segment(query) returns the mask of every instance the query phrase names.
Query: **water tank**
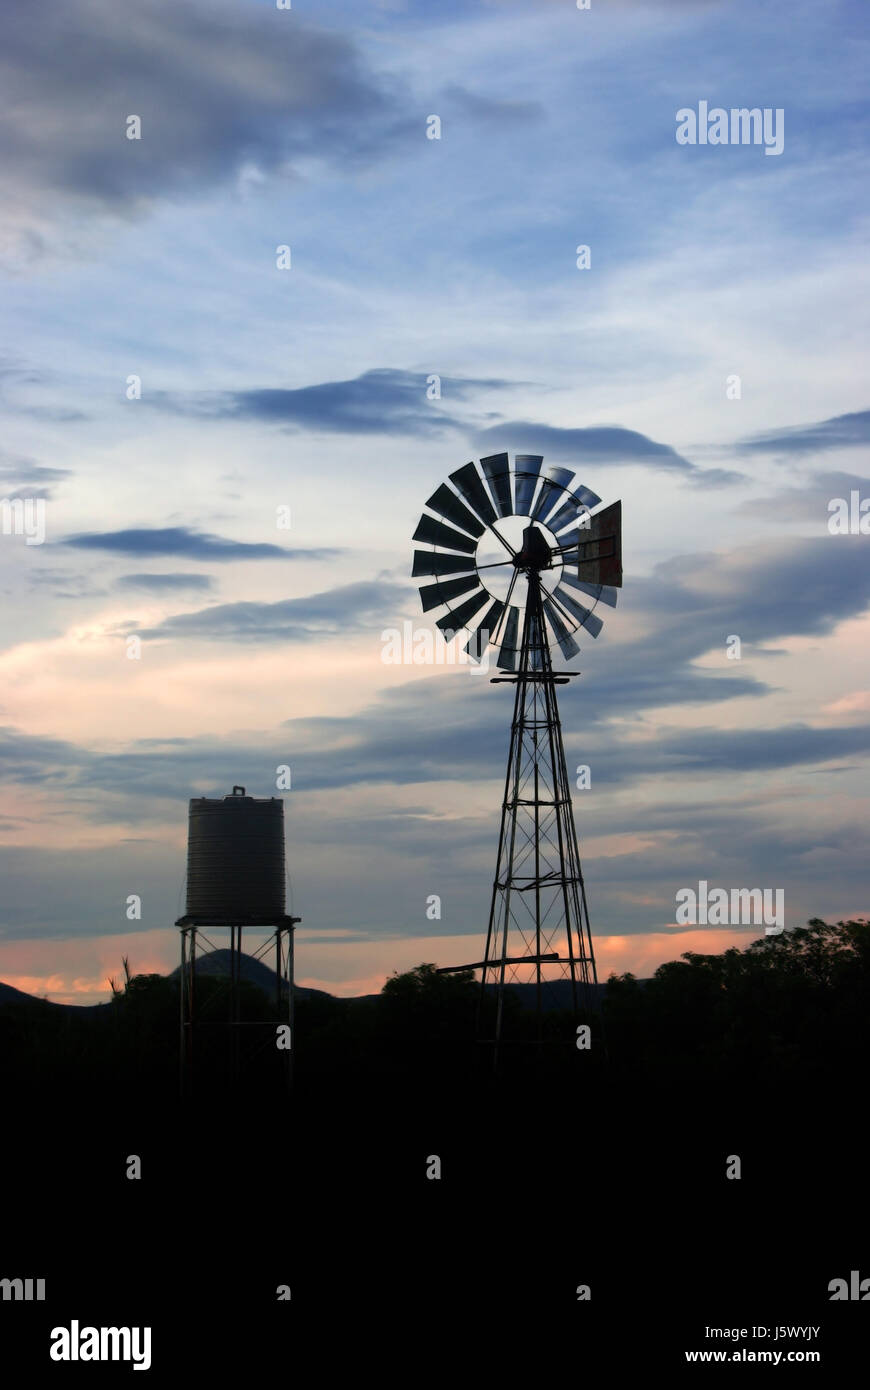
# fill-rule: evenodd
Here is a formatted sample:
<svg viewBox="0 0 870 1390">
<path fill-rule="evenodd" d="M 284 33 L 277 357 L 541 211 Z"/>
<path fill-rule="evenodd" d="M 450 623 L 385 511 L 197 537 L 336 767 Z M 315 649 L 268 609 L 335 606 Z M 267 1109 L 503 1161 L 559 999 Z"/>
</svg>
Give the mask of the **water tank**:
<svg viewBox="0 0 870 1390">
<path fill-rule="evenodd" d="M 219 799 L 197 798 L 190 800 L 187 875 L 187 915 L 226 924 L 238 924 L 252 919 L 273 922 L 285 915 L 284 802 L 279 798 L 257 798 L 246 795 L 244 787 L 234 787 L 233 794 Z"/>
</svg>

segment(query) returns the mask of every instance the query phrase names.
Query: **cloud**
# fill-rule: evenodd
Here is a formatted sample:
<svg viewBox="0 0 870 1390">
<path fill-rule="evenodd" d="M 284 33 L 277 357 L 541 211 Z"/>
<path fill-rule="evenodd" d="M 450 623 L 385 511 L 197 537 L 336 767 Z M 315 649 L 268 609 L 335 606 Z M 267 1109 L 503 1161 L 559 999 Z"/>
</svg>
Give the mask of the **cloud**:
<svg viewBox="0 0 870 1390">
<path fill-rule="evenodd" d="M 10 454 L 2 450 L 0 454 L 0 486 L 9 483 L 24 485 L 42 485 L 59 481 L 72 475 L 72 470 L 41 465 L 28 457 Z"/>
<path fill-rule="evenodd" d="M 485 455 L 495 451 L 538 452 L 573 463 L 584 461 L 614 466 L 643 464 L 666 469 L 700 485 L 725 486 L 743 479 L 743 474 L 725 469 L 701 470 L 670 446 L 656 442 L 640 432 L 614 426 L 563 428 L 527 421 L 512 421 L 477 429 L 473 422 L 448 412 L 427 399 L 428 375 L 394 368 L 376 368 L 348 380 L 322 383 L 294 389 L 267 388 L 179 395 L 165 392 L 151 393 L 152 404 L 201 418 L 249 420 L 274 424 L 288 430 L 303 429 L 332 433 L 410 435 L 436 437 L 457 430 L 472 438 L 472 446 Z M 441 377 L 441 402 L 466 403 L 476 392 L 498 390 L 526 384 L 498 378 Z"/>
<path fill-rule="evenodd" d="M 182 412 L 210 418 L 252 420 L 279 425 L 285 428 L 356 434 L 414 434 L 439 435 L 464 426 L 427 399 L 428 376 L 424 374 L 389 368 L 372 369 L 353 379 L 321 383 L 293 389 L 267 388 L 176 396 L 166 393 L 152 393 L 151 402 Z M 504 388 L 508 381 L 445 377 L 440 379 L 443 398 L 463 403 L 477 390 Z"/>
<path fill-rule="evenodd" d="M 9 500 L 20 498 L 37 498 L 48 499 L 52 497 L 54 490 L 51 485 L 73 475 L 71 470 L 41 465 L 29 458 L 0 451 L 0 494 Z"/>
<path fill-rule="evenodd" d="M 541 119 L 544 114 L 544 107 L 540 102 L 498 98 L 474 92 L 458 84 L 451 84 L 442 92 L 441 104 L 447 103 L 444 114 L 449 115 L 449 108 L 452 103 L 466 119 L 504 126 L 515 123 L 527 124 Z"/>
<path fill-rule="evenodd" d="M 82 549 L 110 551 L 139 556 L 174 555 L 213 561 L 225 561 L 246 559 L 279 558 L 287 560 L 306 559 L 330 559 L 341 552 L 332 548 L 288 549 L 269 543 L 251 543 L 235 541 L 184 527 L 166 528 L 138 528 L 100 533 L 86 533 L 69 537 L 58 543 Z"/>
<path fill-rule="evenodd" d="M 483 430 L 476 437 L 476 445 L 483 452 L 490 452 L 497 442 L 501 449 L 520 452 L 536 452 L 570 461 L 575 460 L 612 466 L 639 464 L 652 464 L 659 468 L 686 474 L 701 473 L 694 465 L 669 446 L 658 443 L 642 433 L 614 426 L 565 428 L 527 421 L 517 420 Z M 726 470 L 714 470 L 719 476 L 718 481 L 738 479 L 739 474 L 729 475 Z"/>
<path fill-rule="evenodd" d="M 104 597 L 109 592 L 103 583 L 94 582 L 93 575 L 80 573 L 76 570 L 54 565 L 43 566 L 33 565 L 27 580 L 32 590 L 48 592 L 53 597 L 67 599 L 79 599 L 87 597 Z"/>
<path fill-rule="evenodd" d="M 213 587 L 213 581 L 210 576 L 197 574 L 169 572 L 165 573 L 143 573 L 122 575 L 117 581 L 117 588 L 161 592 L 187 589 L 206 590 Z"/>
<path fill-rule="evenodd" d="M 820 452 L 831 449 L 863 446 L 870 443 L 870 409 L 833 417 L 817 423 L 791 427 L 760 433 L 738 442 L 737 450 L 743 454 L 776 453 L 800 455 Z"/>
<path fill-rule="evenodd" d="M 46 396 L 54 400 L 63 378 L 60 371 L 41 366 L 35 367 L 26 359 L 0 356 L 0 396 L 5 413 L 22 415 L 38 420 L 64 423 L 87 420 L 87 415 L 77 408 L 45 403 Z M 33 469 L 40 468 L 31 461 L 0 451 L 0 456 L 13 465 L 28 465 Z M 0 205 L 0 255 L 4 255 L 7 248 L 3 245 L 3 219 L 9 216 L 9 207 Z M 52 474 L 56 480 L 68 474 L 68 470 L 46 470 L 46 474 Z M 0 170 L 0 196 L 2 196 L 2 170 Z M 0 135 L 0 149 L 2 149 L 2 135 Z"/>
<path fill-rule="evenodd" d="M 284 729 L 296 787 L 314 790 L 382 783 L 401 786 L 455 781 L 465 785 L 503 776 L 511 711 L 493 692 L 485 678 L 462 676 L 452 680 L 431 676 L 381 692 L 377 702 L 350 717 L 326 717 L 288 720 Z M 626 717 L 629 701 L 611 704 L 609 680 L 593 690 L 592 682 L 582 696 L 562 696 L 561 711 L 569 767 L 574 749 L 585 748 L 584 760 L 593 764 L 595 786 L 632 786 L 651 778 L 668 788 L 686 787 L 688 779 L 728 773 L 732 782 L 742 774 L 807 767 L 849 757 L 863 759 L 870 753 L 870 722 L 830 728 L 796 722 L 784 727 L 721 730 L 714 725 L 688 729 L 672 724 L 657 728 L 656 737 L 630 737 L 624 724 L 610 725 L 610 715 Z M 740 679 L 713 677 L 690 692 L 688 703 L 704 697 L 711 702 L 745 694 Z M 702 817 L 692 814 L 689 831 L 685 806 L 664 803 L 656 826 L 693 834 L 702 830 Z M 644 695 L 636 693 L 631 713 L 670 702 L 649 686 Z M 732 815 L 721 797 L 710 803 L 709 815 L 726 826 Z M 616 814 L 612 826 L 598 825 L 596 832 L 625 830 Z M 733 808 L 739 816 L 749 811 L 743 802 Z M 390 834 L 414 834 L 406 825 Z M 594 748 L 589 747 L 589 730 L 594 727 Z"/>
<path fill-rule="evenodd" d="M 699 487 L 722 487 L 734 485 L 745 481 L 747 475 L 739 471 L 719 468 L 710 468 L 704 469 L 694 468 L 686 480 L 692 485 Z"/>
<path fill-rule="evenodd" d="M 866 563 L 861 536 L 827 536 L 807 539 L 768 541 L 761 547 L 745 547 L 726 554 L 712 553 L 673 557 L 657 565 L 648 579 L 627 583 L 623 602 L 643 620 L 643 634 L 609 654 L 604 678 L 601 662 L 589 668 L 588 684 L 600 705 L 599 683 L 606 678 L 606 701 L 616 700 L 620 708 L 630 708 L 632 699 L 646 705 L 645 684 L 652 682 L 652 694 L 671 685 L 676 690 L 688 674 L 687 702 L 695 700 L 699 683 L 727 686 L 726 669 L 739 667 L 758 694 L 766 688 L 752 677 L 746 658 L 754 648 L 790 636 L 821 636 L 830 633 L 841 621 L 861 615 L 870 603 L 870 567 Z M 732 633 L 741 636 L 744 662 L 727 661 L 724 654 L 725 638 Z M 722 657 L 722 672 L 691 666 L 703 655 L 718 651 Z"/>
<path fill-rule="evenodd" d="M 802 486 L 784 488 L 767 497 L 743 500 L 734 510 L 735 514 L 756 517 L 766 514 L 772 516 L 778 522 L 815 522 L 826 530 L 830 517 L 826 504 L 835 497 L 848 499 L 851 491 L 856 490 L 864 497 L 870 487 L 870 479 L 846 472 L 830 471 L 813 473 Z"/>
<path fill-rule="evenodd" d="M 832 539 L 777 543 L 761 554 L 753 547 L 726 557 L 714 554 L 669 560 L 658 566 L 650 578 L 633 584 L 624 598 L 644 635 L 602 648 L 583 670 L 583 727 L 594 728 L 603 781 L 629 783 L 643 776 L 715 773 L 727 766 L 747 770 L 805 765 L 866 753 L 870 747 L 870 726 L 828 729 L 798 723 L 768 730 L 668 729 L 654 739 L 637 738 L 644 712 L 668 707 L 695 706 L 764 695 L 772 689 L 752 672 L 752 646 L 791 635 L 829 633 L 841 620 L 862 612 L 870 600 L 870 574 L 859 545 L 844 536 L 840 554 Z M 351 716 L 287 721 L 300 783 L 317 788 L 377 780 L 396 784 L 489 777 L 505 756 L 505 729 L 494 714 L 493 695 L 485 676 L 466 674 L 460 679 L 426 678 L 384 691 L 373 705 Z M 240 640 L 306 639 L 334 631 L 371 626 L 391 614 L 408 591 L 400 585 L 354 585 L 279 604 L 231 604 L 169 619 L 153 635 L 216 636 Z M 744 637 L 743 663 L 725 660 L 725 637 L 736 630 Z M 701 668 L 696 661 L 718 647 L 722 653 L 721 669 Z M 639 727 L 613 730 L 612 720 L 637 721 Z M 618 632 L 619 608 L 606 619 Z"/>
<path fill-rule="evenodd" d="M 22 782 L 36 784 L 49 784 L 54 777 L 61 783 L 76 775 L 74 769 L 80 769 L 88 756 L 85 751 L 68 742 L 62 740 L 24 735 L 6 726 L 0 726 L 0 749 L 3 755 L 4 780 L 8 782 Z"/>
<path fill-rule="evenodd" d="M 708 773 L 769 771 L 811 764 L 825 763 L 833 759 L 870 753 L 870 723 L 840 727 L 815 727 L 798 721 L 784 727 L 722 730 L 712 727 L 689 730 L 671 730 L 661 735 L 649 746 L 632 745 L 626 757 L 603 767 L 602 780 L 609 781 L 614 770 L 622 781 L 638 775 L 657 775 L 678 776 L 680 772 Z M 680 813 L 673 812 L 674 827 L 680 824 Z"/>
<path fill-rule="evenodd" d="M 45 249 L 42 213 L 47 197 L 59 195 L 86 209 L 130 213 L 163 196 L 187 199 L 246 170 L 287 176 L 301 159 L 322 158 L 344 169 L 380 156 L 408 125 L 391 83 L 391 95 L 370 75 L 352 39 L 306 25 L 297 15 L 268 6 L 190 3 L 181 5 L 162 0 L 120 9 L 114 0 L 69 0 L 51 7 L 44 24 L 35 24 L 29 0 L 6 0 L 0 70 L 7 106 L 0 143 L 5 211 L 17 218 L 33 257 Z M 126 139 L 127 117 L 141 117 L 141 140 Z"/>
<path fill-rule="evenodd" d="M 353 715 L 289 719 L 282 728 L 246 743 L 209 737 L 136 740 L 126 752 L 99 753 L 65 741 L 30 736 L 9 728 L 0 728 L 4 783 L 76 792 L 76 803 L 85 819 L 116 819 L 114 812 L 80 798 L 87 789 L 128 799 L 131 786 L 137 790 L 123 817 L 131 823 L 161 819 L 163 809 L 150 802 L 183 798 L 192 786 L 211 796 L 241 779 L 251 787 L 273 787 L 276 762 L 292 761 L 294 789 L 308 793 L 371 784 L 402 786 L 453 782 L 467 786 L 503 776 L 510 711 L 484 680 L 463 675 L 452 679 L 429 676 L 381 692 L 377 701 Z M 694 806 L 688 822 L 683 799 L 658 803 L 648 828 L 697 837 L 710 826 L 727 825 L 734 815 L 751 822 L 753 811 L 736 794 L 738 776 L 794 768 L 803 769 L 846 758 L 865 759 L 870 752 L 870 722 L 829 727 L 797 722 L 782 727 L 742 729 L 662 725 L 654 738 L 627 738 L 624 724 L 610 726 L 594 713 L 597 699 L 562 696 L 561 710 L 568 762 L 579 745 L 588 748 L 589 723 L 597 723 L 592 761 L 595 786 L 635 786 L 646 778 L 686 792 L 692 778 L 727 773 L 731 799 L 724 794 Z M 434 825 L 467 839 L 462 802 L 454 802 L 452 814 L 445 817 L 424 804 L 380 813 L 380 824 L 372 817 L 349 837 L 376 846 L 387 829 L 392 837 L 413 839 Z M 614 809 L 612 822 L 596 824 L 595 834 L 627 830 L 622 810 Z M 338 809 L 330 822 L 336 833 L 343 829 Z M 823 830 L 817 826 L 812 844 L 822 844 Z"/>
<path fill-rule="evenodd" d="M 754 728 L 686 727 L 644 719 L 646 710 L 765 694 L 748 661 L 704 670 L 693 663 L 722 639 L 736 613 L 750 612 L 761 594 L 753 641 L 831 627 L 867 602 L 857 549 L 844 537 L 845 556 L 831 540 L 669 560 L 624 596 L 644 636 L 600 647 L 583 669 L 583 681 L 560 699 L 567 760 L 592 762 L 595 792 L 576 806 L 584 869 L 597 910 L 594 929 L 638 933 L 672 920 L 675 889 L 702 877 L 723 884 L 783 884 L 791 923 L 859 899 L 867 831 L 849 806 L 790 824 L 788 810 L 802 811 L 795 793 L 740 780 L 767 773 L 864 762 L 870 750 L 870 724 L 823 726 L 756 718 Z M 236 781 L 269 795 L 278 763 L 292 764 L 294 792 L 288 800 L 288 857 L 301 893 L 318 894 L 327 927 L 353 920 L 359 937 L 402 937 L 419 898 L 420 870 L 450 873 L 450 934 L 474 929 L 495 852 L 500 782 L 507 750 L 511 694 L 476 674 L 426 676 L 386 690 L 353 715 L 290 719 L 281 728 L 230 738 L 138 738 L 124 751 L 99 751 L 53 739 L 0 730 L 0 765 L 5 783 L 31 785 L 70 807 L 77 825 L 183 827 L 188 794 L 223 795 Z M 173 921 L 184 862 L 179 844 L 155 846 L 152 858 L 116 845 L 53 855 L 42 847 L 7 851 L 7 932 L 38 936 L 117 931 L 117 903 L 144 876 L 150 884 L 151 921 Z M 281 605 L 253 605 L 253 628 L 303 638 L 317 628 L 342 631 L 380 604 L 388 610 L 405 590 L 385 585 L 380 596 L 351 587 Z M 338 882 L 323 891 L 326 851 L 354 866 L 352 901 Z M 219 630 L 239 636 L 245 605 L 227 605 L 190 616 L 201 623 L 220 614 Z M 493 787 L 491 802 L 478 791 L 481 781 Z M 93 881 L 107 889 L 94 904 Z M 608 617 L 618 636 L 619 610 Z"/>
<path fill-rule="evenodd" d="M 220 605 L 168 618 L 157 627 L 143 632 L 142 637 L 196 637 L 212 640 L 246 642 L 307 641 L 380 627 L 395 615 L 397 606 L 406 602 L 409 586 L 374 582 L 359 582 L 300 598 L 267 603 L 248 601 Z"/>
<path fill-rule="evenodd" d="M 648 578 L 627 582 L 622 601 L 643 623 L 643 634 L 609 649 L 606 663 L 593 662 L 584 680 L 602 717 L 668 705 L 690 705 L 765 694 L 770 688 L 747 667 L 725 660 L 725 637 L 736 632 L 741 638 L 745 654 L 785 636 L 827 634 L 841 621 L 861 614 L 870 602 L 870 575 L 859 536 L 824 537 L 800 541 L 769 542 L 762 553 L 752 546 L 724 555 L 714 553 L 677 557 L 660 563 Z M 244 642 L 303 641 L 389 624 L 407 605 L 409 585 L 385 581 L 365 581 L 302 597 L 270 603 L 248 601 L 219 605 L 170 617 L 143 635 L 149 637 L 187 637 Z M 723 655 L 719 672 L 693 664 L 716 649 Z M 608 631 L 620 616 L 600 607 Z"/>
</svg>

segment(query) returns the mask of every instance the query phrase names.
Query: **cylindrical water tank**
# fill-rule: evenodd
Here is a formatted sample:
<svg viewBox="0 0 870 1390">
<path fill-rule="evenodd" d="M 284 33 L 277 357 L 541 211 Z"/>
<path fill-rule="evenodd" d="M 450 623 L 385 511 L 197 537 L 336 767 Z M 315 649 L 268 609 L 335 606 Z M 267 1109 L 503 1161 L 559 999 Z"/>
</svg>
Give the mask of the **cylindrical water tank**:
<svg viewBox="0 0 870 1390">
<path fill-rule="evenodd" d="M 243 787 L 234 787 L 232 795 L 218 799 L 196 798 L 189 801 L 189 828 L 187 874 L 187 916 L 211 919 L 216 923 L 237 924 L 254 918 L 272 922 L 285 915 L 285 866 L 283 800 L 279 798 L 255 798 L 246 795 Z"/>
</svg>

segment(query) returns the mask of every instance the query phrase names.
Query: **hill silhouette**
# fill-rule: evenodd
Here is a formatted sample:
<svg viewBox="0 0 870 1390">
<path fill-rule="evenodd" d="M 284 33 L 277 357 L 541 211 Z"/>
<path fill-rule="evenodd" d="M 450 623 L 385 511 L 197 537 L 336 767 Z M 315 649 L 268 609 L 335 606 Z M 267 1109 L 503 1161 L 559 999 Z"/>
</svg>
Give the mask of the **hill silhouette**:
<svg viewBox="0 0 870 1390">
<path fill-rule="evenodd" d="M 42 1001 L 36 996 L 31 995 L 5 983 L 0 982 L 0 1005 L 21 1003 L 19 1004 L 47 1002 L 49 1001 Z"/>
<path fill-rule="evenodd" d="M 241 979 L 261 989 L 270 999 L 275 997 L 275 977 L 274 968 L 261 959 L 242 952 L 241 961 Z M 217 949 L 196 957 L 196 974 L 230 980 L 231 954 L 230 949 Z M 294 998 L 305 999 L 314 997 L 333 998 L 328 992 L 294 984 Z M 168 978 L 174 980 L 179 976 L 180 966 L 170 972 Z M 282 994 L 286 996 L 286 986 L 282 981 Z"/>
<path fill-rule="evenodd" d="M 49 1009 L 70 1009 L 81 1012 L 108 1008 L 108 1003 L 89 1004 L 68 1004 L 41 998 L 0 981 L 0 1008 L 6 1005 L 20 1005 L 43 1006 Z M 273 1000 L 275 993 L 274 969 L 258 958 L 242 953 L 241 979 L 256 987 Z M 220 949 L 198 956 L 196 962 L 196 975 L 229 980 L 231 956 L 229 949 Z M 297 999 L 321 998 L 328 999 L 335 997 L 327 992 L 295 984 L 293 996 Z M 178 978 L 180 967 L 176 968 L 163 978 L 174 981 Z M 286 995 L 286 986 L 281 993 Z"/>
</svg>

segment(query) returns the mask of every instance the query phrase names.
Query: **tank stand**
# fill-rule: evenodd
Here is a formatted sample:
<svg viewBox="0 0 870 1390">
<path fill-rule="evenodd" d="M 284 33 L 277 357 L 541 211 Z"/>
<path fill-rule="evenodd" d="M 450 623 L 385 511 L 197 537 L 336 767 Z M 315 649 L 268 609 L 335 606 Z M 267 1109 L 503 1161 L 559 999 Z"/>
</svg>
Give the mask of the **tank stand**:
<svg viewBox="0 0 870 1390">
<path fill-rule="evenodd" d="M 242 1074 L 241 1046 L 242 1030 L 258 1029 L 266 1034 L 270 1029 L 278 1039 L 277 1028 L 289 1027 L 289 1045 L 278 1049 L 282 1060 L 283 1088 L 288 1095 L 292 1091 L 295 1017 L 294 998 L 294 928 L 301 918 L 288 916 L 275 920 L 254 919 L 233 923 L 186 916 L 176 922 L 181 934 L 180 990 L 179 1088 L 182 1099 L 192 1099 L 195 1091 L 195 1069 L 198 1052 L 197 1039 L 203 1028 L 230 1029 L 230 1049 L 229 1082 L 232 1089 L 239 1089 Z M 274 948 L 276 1021 L 248 1021 L 241 1018 L 242 940 L 244 927 L 271 930 L 272 936 L 261 949 Z M 210 1005 L 226 1002 L 227 1016 L 223 1018 L 208 1016 L 200 1003 L 196 976 L 197 960 L 218 949 L 205 933 L 205 928 L 230 932 L 230 971 L 225 990 Z M 202 952 L 203 941 L 208 949 Z"/>
</svg>

